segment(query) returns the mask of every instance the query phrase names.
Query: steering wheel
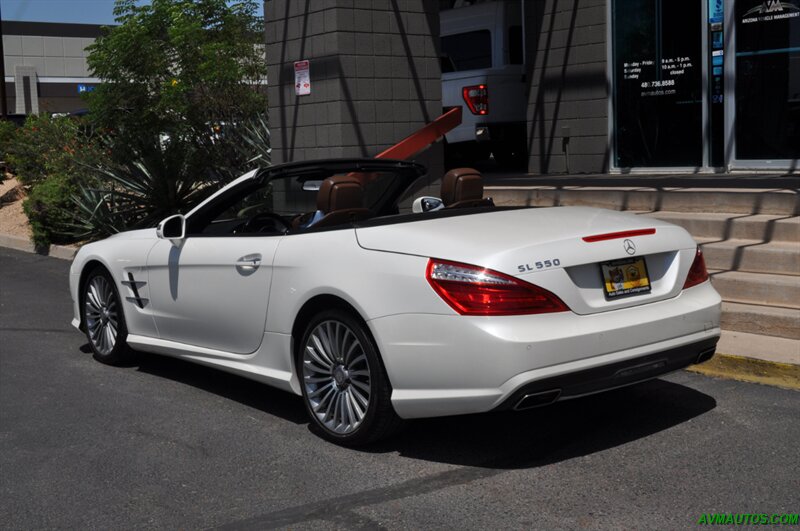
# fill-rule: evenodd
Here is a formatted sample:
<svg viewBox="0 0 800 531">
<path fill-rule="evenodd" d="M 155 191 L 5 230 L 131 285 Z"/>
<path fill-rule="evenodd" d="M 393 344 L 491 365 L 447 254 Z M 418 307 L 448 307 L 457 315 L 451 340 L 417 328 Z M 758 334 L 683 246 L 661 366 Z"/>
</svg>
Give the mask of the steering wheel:
<svg viewBox="0 0 800 531">
<path fill-rule="evenodd" d="M 269 225 L 263 222 L 268 220 L 273 221 L 273 226 L 276 227 L 279 232 L 287 232 L 290 228 L 289 224 L 279 215 L 271 212 L 260 212 L 249 218 L 241 227 L 241 232 L 248 233 L 261 232 Z"/>
<path fill-rule="evenodd" d="M 300 227 L 304 226 L 312 219 L 316 212 L 312 211 L 313 212 L 307 212 L 296 216 L 292 219 L 291 224 L 292 228 L 296 229 Z"/>
</svg>

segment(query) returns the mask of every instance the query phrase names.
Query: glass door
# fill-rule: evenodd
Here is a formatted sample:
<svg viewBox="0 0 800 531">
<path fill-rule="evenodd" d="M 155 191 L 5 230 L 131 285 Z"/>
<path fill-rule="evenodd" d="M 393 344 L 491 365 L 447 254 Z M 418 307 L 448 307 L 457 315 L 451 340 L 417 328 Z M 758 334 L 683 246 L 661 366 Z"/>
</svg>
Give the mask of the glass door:
<svg viewBox="0 0 800 531">
<path fill-rule="evenodd" d="M 611 0 L 613 61 L 612 65 L 613 115 L 613 160 L 615 168 L 700 168 L 704 166 L 703 125 L 705 115 L 703 79 L 704 60 L 703 51 L 704 9 L 702 0 Z"/>
<path fill-rule="evenodd" d="M 735 81 L 729 101 L 735 101 L 735 114 L 728 110 L 728 134 L 734 136 L 734 167 L 771 167 L 787 169 L 796 167 L 800 154 L 800 0 L 737 0 L 729 10 L 734 18 L 728 22 L 734 29 L 735 61 L 730 64 Z"/>
</svg>

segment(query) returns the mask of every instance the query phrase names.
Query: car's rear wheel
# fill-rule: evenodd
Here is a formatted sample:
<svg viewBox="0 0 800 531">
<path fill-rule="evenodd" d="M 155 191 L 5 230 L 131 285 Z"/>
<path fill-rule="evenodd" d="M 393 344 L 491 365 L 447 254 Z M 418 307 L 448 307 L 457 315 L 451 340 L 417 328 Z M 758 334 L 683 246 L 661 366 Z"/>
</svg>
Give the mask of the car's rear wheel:
<svg viewBox="0 0 800 531">
<path fill-rule="evenodd" d="M 307 324 L 297 355 L 297 363 L 304 401 L 313 425 L 321 436 L 336 443 L 351 446 L 367 444 L 388 436 L 399 426 L 400 422 L 390 403 L 391 389 L 373 340 L 363 323 L 349 313 L 341 310 L 328 310 L 317 315 Z"/>
<path fill-rule="evenodd" d="M 128 362 L 132 357 L 132 352 L 126 342 L 127 330 L 120 298 L 111 275 L 103 267 L 98 267 L 89 273 L 84 283 L 81 299 L 81 309 L 83 313 L 83 322 L 86 334 L 95 359 L 103 363 L 114 365 Z"/>
</svg>

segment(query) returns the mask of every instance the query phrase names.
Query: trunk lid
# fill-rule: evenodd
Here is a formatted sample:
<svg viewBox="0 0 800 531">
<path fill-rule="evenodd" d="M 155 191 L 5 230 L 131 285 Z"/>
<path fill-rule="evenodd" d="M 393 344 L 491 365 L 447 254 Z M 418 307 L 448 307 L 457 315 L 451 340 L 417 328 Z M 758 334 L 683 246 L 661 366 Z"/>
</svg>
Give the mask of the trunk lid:
<svg viewBox="0 0 800 531">
<path fill-rule="evenodd" d="M 696 243 L 683 228 L 663 221 L 627 213 L 584 207 L 554 207 L 498 211 L 355 229 L 359 244 L 366 249 L 444 259 L 481 266 L 515 276 L 555 293 L 576 313 L 585 314 L 632 306 L 674 297 L 681 291 L 685 277 L 694 258 Z M 644 257 L 651 287 L 650 292 L 610 299 L 605 294 L 600 264 L 611 261 Z M 656 229 L 654 234 L 616 238 L 592 242 L 583 241 L 585 237 L 638 229 Z M 627 240 L 634 244 L 635 250 L 631 253 Z"/>
</svg>

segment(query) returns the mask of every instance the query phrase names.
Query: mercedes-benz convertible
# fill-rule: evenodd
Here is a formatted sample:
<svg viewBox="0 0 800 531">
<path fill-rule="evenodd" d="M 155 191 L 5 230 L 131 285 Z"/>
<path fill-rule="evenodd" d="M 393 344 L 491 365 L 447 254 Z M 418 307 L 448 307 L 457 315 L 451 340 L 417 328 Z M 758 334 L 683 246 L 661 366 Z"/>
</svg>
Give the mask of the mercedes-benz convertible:
<svg viewBox="0 0 800 531">
<path fill-rule="evenodd" d="M 170 216 L 154 228 L 126 232 L 81 247 L 69 271 L 75 326 L 84 331 L 96 359 L 107 364 L 127 363 L 137 350 L 168 355 L 242 375 L 301 396 L 316 432 L 328 439 L 346 445 L 365 444 L 389 435 L 405 419 L 536 407 L 640 382 L 711 358 L 720 335 L 720 297 L 710 284 L 701 251 L 685 229 L 650 217 L 586 207 L 523 208 L 494 206 L 477 171 L 465 168 L 450 171 L 443 177 L 439 197 L 415 197 L 426 168 L 412 162 L 361 159 L 289 163 L 251 171 L 224 187 L 188 213 Z"/>
</svg>

